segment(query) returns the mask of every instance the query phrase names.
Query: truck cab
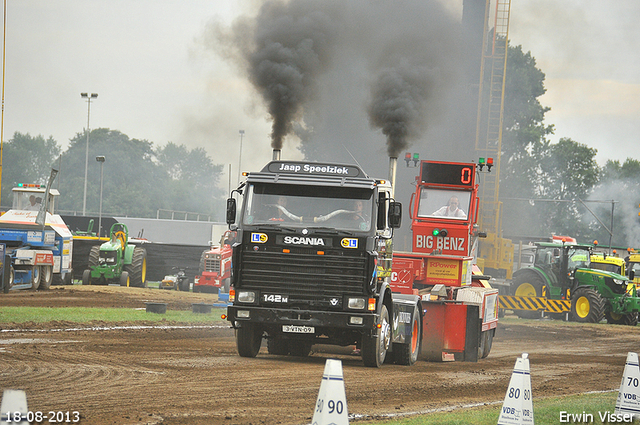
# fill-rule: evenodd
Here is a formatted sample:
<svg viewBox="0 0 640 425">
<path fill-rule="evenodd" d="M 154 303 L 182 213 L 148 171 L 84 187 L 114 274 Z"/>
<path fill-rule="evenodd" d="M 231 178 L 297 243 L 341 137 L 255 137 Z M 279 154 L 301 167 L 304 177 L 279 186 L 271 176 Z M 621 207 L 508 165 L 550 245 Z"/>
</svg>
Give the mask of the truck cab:
<svg viewBox="0 0 640 425">
<path fill-rule="evenodd" d="M 328 164 L 277 160 L 269 163 L 260 172 L 250 173 L 240 189 L 243 196 L 242 205 L 237 215 L 235 198 L 228 200 L 227 221 L 237 233 L 233 248 L 231 285 L 227 318 L 236 330 L 238 352 L 243 357 L 257 356 L 262 338 L 266 337 L 269 354 L 309 355 L 312 344 L 353 345 L 361 346 L 364 365 L 378 367 L 385 361 L 387 351 L 401 352 L 404 348 L 395 346 L 406 342 L 404 330 L 410 323 L 393 324 L 390 319 L 402 314 L 407 320 L 418 315 L 416 297 L 404 297 L 407 301 L 393 300 L 389 286 L 392 250 L 390 243 L 394 228 L 400 225 L 401 205 L 393 201 L 389 181 L 370 178 L 356 165 Z M 414 346 L 408 361 L 414 361 L 417 353 Z"/>
</svg>

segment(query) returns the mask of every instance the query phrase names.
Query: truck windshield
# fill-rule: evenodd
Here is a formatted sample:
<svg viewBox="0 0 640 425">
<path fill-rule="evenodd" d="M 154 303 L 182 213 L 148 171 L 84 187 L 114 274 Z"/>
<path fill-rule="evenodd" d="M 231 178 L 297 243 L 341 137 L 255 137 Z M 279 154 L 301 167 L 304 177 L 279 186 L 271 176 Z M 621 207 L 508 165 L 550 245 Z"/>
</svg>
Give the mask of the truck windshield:
<svg viewBox="0 0 640 425">
<path fill-rule="evenodd" d="M 443 217 L 460 220 L 466 220 L 470 204 L 470 192 L 455 190 L 450 190 L 427 188 L 421 188 L 418 210 L 418 218 L 435 217 Z"/>
<path fill-rule="evenodd" d="M 369 231 L 372 227 L 373 207 L 373 191 L 366 189 L 337 187 L 303 186 L 280 184 L 254 184 L 249 186 L 246 194 L 242 222 L 247 225 L 256 225 L 265 224 L 286 227 L 302 227 L 313 226 L 352 231 Z"/>
</svg>

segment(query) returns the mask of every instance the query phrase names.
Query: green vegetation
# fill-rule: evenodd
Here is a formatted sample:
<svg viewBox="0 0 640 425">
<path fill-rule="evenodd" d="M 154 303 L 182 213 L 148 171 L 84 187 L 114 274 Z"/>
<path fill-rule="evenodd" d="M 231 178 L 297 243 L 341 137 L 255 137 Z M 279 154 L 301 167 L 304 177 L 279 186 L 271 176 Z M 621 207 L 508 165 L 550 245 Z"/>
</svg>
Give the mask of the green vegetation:
<svg viewBox="0 0 640 425">
<path fill-rule="evenodd" d="M 0 307 L 0 323 L 20 323 L 71 322 L 84 323 L 94 321 L 106 322 L 114 324 L 118 322 L 147 321 L 164 321 L 172 323 L 205 323 L 222 322 L 221 315 L 227 311 L 221 308 L 213 308 L 211 313 L 205 314 L 188 311 L 179 311 L 167 310 L 166 314 L 148 313 L 144 308 L 138 309 L 116 308 L 73 308 L 69 307 L 61 308 L 39 307 Z"/>
<path fill-rule="evenodd" d="M 602 424 L 599 414 L 614 413 L 617 392 L 609 392 L 605 393 L 596 393 L 544 399 L 535 399 L 534 393 L 534 418 L 536 423 L 545 424 L 572 423 L 585 423 Z M 442 411 L 406 418 L 359 422 L 363 424 L 406 425 L 495 425 L 498 420 L 502 403 L 488 405 L 447 411 Z M 561 411 L 567 414 L 578 415 L 585 413 L 593 416 L 592 422 L 582 420 L 576 421 L 560 421 Z"/>
</svg>

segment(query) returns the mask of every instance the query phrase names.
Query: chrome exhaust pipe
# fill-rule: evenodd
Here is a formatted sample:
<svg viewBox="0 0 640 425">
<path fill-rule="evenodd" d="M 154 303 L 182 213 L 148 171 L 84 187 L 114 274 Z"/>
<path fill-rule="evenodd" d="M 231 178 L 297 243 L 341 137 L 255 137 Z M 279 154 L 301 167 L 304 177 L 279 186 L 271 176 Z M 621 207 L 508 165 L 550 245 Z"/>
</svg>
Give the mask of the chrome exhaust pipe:
<svg viewBox="0 0 640 425">
<path fill-rule="evenodd" d="M 279 161 L 281 158 L 281 150 L 279 149 L 273 149 L 273 155 L 272 160 L 275 161 Z"/>
<path fill-rule="evenodd" d="M 395 195 L 395 182 L 396 178 L 397 162 L 397 157 L 390 157 L 389 166 L 389 180 L 391 184 L 392 189 L 391 190 L 391 195 L 393 199 Z"/>
</svg>

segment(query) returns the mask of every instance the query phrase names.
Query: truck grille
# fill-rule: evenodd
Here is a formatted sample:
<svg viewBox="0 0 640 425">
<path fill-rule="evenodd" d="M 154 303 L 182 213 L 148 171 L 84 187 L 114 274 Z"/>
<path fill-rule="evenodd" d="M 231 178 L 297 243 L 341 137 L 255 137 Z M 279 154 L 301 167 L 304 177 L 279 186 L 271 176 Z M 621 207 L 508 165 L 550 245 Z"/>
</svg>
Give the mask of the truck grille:
<svg viewBox="0 0 640 425">
<path fill-rule="evenodd" d="M 324 304 L 328 298 L 346 295 L 363 295 L 366 269 L 366 258 L 364 252 L 353 252 L 357 255 L 345 256 L 341 250 L 333 252 L 326 250 L 324 255 L 318 255 L 315 250 L 301 249 L 292 249 L 289 253 L 269 251 L 244 251 L 240 273 L 240 280 L 242 287 L 258 289 L 263 292 L 271 292 L 289 295 L 289 303 L 318 304 Z"/>
<path fill-rule="evenodd" d="M 208 258 L 206 259 L 205 260 L 205 271 L 219 273 L 220 271 L 220 265 L 221 261 L 218 259 L 214 259 Z"/>
</svg>

